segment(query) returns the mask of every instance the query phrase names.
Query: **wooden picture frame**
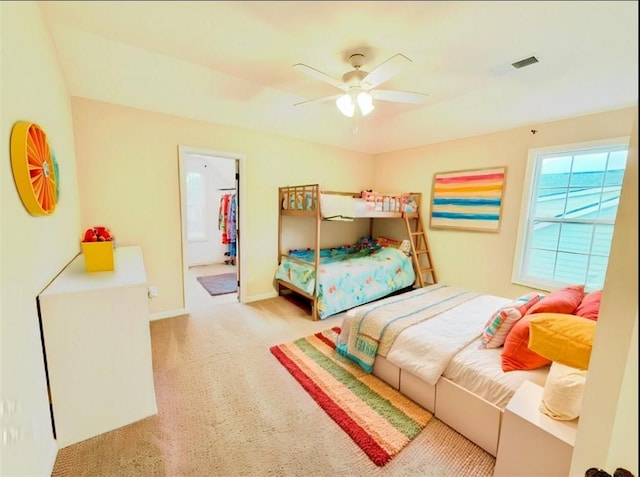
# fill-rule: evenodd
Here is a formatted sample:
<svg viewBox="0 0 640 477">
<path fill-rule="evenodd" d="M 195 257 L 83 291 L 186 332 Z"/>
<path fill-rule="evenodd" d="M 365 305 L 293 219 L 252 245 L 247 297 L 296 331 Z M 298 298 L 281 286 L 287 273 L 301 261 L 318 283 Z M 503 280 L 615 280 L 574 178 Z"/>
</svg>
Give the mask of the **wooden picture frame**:
<svg viewBox="0 0 640 477">
<path fill-rule="evenodd" d="M 489 232 L 499 232 L 506 179 L 507 167 L 492 167 L 494 168 L 476 169 L 435 173 L 432 186 L 432 196 L 430 218 L 430 228 L 437 228 Z"/>
</svg>

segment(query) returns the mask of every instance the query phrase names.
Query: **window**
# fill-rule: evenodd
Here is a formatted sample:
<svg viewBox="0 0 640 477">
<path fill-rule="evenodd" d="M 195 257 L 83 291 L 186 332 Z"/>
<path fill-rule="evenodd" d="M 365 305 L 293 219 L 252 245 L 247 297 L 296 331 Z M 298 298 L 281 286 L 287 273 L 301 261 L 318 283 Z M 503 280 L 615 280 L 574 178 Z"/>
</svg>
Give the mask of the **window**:
<svg viewBox="0 0 640 477">
<path fill-rule="evenodd" d="M 628 139 L 619 139 L 579 145 L 531 150 L 529 156 L 528 173 L 525 185 L 518 244 L 514 266 L 513 282 L 545 290 L 550 290 L 572 284 L 584 284 L 586 290 L 597 290 L 603 288 L 628 151 Z"/>
<path fill-rule="evenodd" d="M 206 239 L 205 200 L 204 174 L 197 172 L 188 172 L 186 177 L 187 193 L 187 239 L 190 241 L 201 241 Z"/>
</svg>

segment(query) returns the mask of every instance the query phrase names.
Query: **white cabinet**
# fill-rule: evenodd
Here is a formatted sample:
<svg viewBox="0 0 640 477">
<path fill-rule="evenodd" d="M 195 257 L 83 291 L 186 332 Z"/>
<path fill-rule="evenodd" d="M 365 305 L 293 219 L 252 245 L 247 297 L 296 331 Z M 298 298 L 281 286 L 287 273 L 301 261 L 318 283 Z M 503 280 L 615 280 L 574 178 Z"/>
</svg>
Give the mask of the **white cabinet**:
<svg viewBox="0 0 640 477">
<path fill-rule="evenodd" d="M 54 427 L 58 446 L 64 447 L 155 414 L 157 410 L 153 378 L 148 307 L 148 285 L 140 247 L 116 247 L 115 252 L 115 271 L 86 273 L 83 254 L 78 255 L 47 287 L 38 297 L 41 324 Z"/>
<path fill-rule="evenodd" d="M 567 421 L 555 420 L 539 411 L 543 388 L 532 382 L 524 381 L 505 409 L 503 417 L 494 473 L 494 477 L 519 477 L 523 476 L 540 477 L 565 477 L 569 475 L 570 466 L 577 429 L 578 419 Z"/>
</svg>

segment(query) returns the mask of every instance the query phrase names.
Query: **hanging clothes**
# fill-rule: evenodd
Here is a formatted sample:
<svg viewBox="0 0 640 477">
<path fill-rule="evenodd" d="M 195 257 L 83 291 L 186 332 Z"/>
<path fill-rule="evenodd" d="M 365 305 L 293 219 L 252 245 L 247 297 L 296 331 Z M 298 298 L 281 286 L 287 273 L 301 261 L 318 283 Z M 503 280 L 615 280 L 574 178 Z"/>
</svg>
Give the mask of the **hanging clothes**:
<svg viewBox="0 0 640 477">
<path fill-rule="evenodd" d="M 236 194 L 224 194 L 220 199 L 218 223 L 218 227 L 221 232 L 221 238 L 222 244 L 229 245 L 229 252 L 225 254 L 229 256 L 232 263 L 235 263 L 236 249 L 236 235 L 237 205 Z"/>
<path fill-rule="evenodd" d="M 222 234 L 222 244 L 229 244 L 228 229 L 229 215 L 231 199 L 231 194 L 223 194 L 220 200 L 219 210 L 218 227 Z"/>
</svg>

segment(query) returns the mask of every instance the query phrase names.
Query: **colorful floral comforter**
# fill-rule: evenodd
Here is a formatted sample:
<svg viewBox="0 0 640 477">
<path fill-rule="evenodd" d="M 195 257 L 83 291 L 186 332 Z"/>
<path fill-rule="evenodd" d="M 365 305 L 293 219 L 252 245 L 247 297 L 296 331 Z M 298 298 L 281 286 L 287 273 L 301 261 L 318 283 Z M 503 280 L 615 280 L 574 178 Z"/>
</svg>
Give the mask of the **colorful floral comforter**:
<svg viewBox="0 0 640 477">
<path fill-rule="evenodd" d="M 320 259 L 318 287 L 318 314 L 321 319 L 340 312 L 375 300 L 412 285 L 416 278 L 410 258 L 398 249 L 391 247 L 352 249 L 344 246 L 345 248 L 321 250 Z M 315 289 L 314 250 L 291 252 L 292 256 L 310 264 L 302 263 L 284 257 L 276 272 L 276 278 L 290 283 L 312 295 Z"/>
</svg>

